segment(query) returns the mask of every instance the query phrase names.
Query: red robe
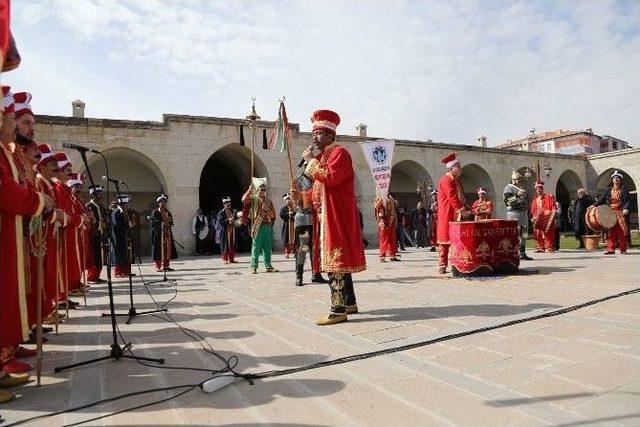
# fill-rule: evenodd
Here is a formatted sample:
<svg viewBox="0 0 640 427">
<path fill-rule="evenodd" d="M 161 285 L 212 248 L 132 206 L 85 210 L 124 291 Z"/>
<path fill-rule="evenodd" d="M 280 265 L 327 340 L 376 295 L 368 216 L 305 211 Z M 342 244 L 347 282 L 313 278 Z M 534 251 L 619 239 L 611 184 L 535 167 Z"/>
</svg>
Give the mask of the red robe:
<svg viewBox="0 0 640 427">
<path fill-rule="evenodd" d="M 447 172 L 439 179 L 437 198 L 438 196 L 437 211 L 437 244 L 450 244 L 449 229 L 449 223 L 452 221 L 459 221 L 461 213 L 465 210 L 465 200 L 463 190 L 459 180 L 452 175 L 451 172 Z"/>
<path fill-rule="evenodd" d="M 382 259 L 386 256 L 395 257 L 398 249 L 397 230 L 396 201 L 389 196 L 386 205 L 384 205 L 380 197 L 376 197 L 374 211 L 378 225 L 379 243 L 379 255 Z"/>
<path fill-rule="evenodd" d="M 354 173 L 350 153 L 343 147 L 333 143 L 326 147 L 317 157 L 309 162 L 305 170 L 305 174 L 314 180 L 313 192 L 314 198 L 321 201 L 320 222 L 320 258 L 322 271 L 333 273 L 353 273 L 365 270 L 366 265 L 354 189 Z"/>
<path fill-rule="evenodd" d="M 320 273 L 320 235 L 319 212 L 321 209 L 321 202 L 318 198 L 314 200 L 314 194 L 312 189 L 309 190 L 303 191 L 302 190 L 301 195 L 304 207 L 311 207 L 312 217 L 312 252 L 310 255 L 311 258 L 312 274 Z M 319 192 L 316 192 L 316 196 L 319 196 Z"/>
<path fill-rule="evenodd" d="M 82 211 L 78 211 L 73 202 L 73 196 L 70 188 L 60 181 L 55 181 L 54 186 L 58 205 L 69 217 L 69 221 L 66 227 L 61 232 L 61 244 L 64 253 L 62 257 L 63 267 L 63 279 L 67 282 L 63 282 L 63 286 L 68 286 L 68 292 L 77 289 L 80 285 L 80 262 L 76 245 L 77 239 L 76 237 L 78 228 L 82 225 Z"/>
<path fill-rule="evenodd" d="M 27 305 L 27 288 L 29 284 L 25 276 L 25 260 L 22 215 L 35 216 L 42 214 L 44 206 L 44 199 L 35 189 L 22 182 L 12 153 L 3 143 L 0 149 L 0 190 L 0 348 L 12 347 L 27 339 L 30 330 Z"/>
<path fill-rule="evenodd" d="M 37 321 L 37 289 L 38 283 L 37 276 L 38 260 L 32 250 L 32 246 L 30 226 L 31 220 L 31 216 L 23 216 L 23 237 L 25 269 L 25 277 L 27 285 L 27 303 L 29 319 L 29 323 L 32 327 L 36 325 Z M 19 176 L 20 182 L 24 182 L 32 190 L 37 191 L 35 183 L 35 173 L 25 158 L 23 150 L 17 146 L 13 146 L 13 158 Z"/>
<path fill-rule="evenodd" d="M 556 204 L 554 196 L 548 193 L 544 193 L 541 195 L 536 195 L 533 199 L 530 209 L 534 231 L 534 237 L 537 242 L 537 246 L 539 250 L 546 249 L 554 251 L 555 229 L 555 224 Z"/>
<path fill-rule="evenodd" d="M 44 278 L 42 297 L 42 312 L 43 318 L 51 314 L 55 309 L 57 297 L 59 297 L 59 280 L 58 275 L 60 271 L 59 259 L 60 255 L 58 249 L 58 234 L 64 231 L 53 224 L 59 224 L 64 225 L 65 218 L 59 218 L 55 212 L 48 220 L 45 228 L 46 242 L 46 251 L 44 257 Z M 38 174 L 37 183 L 37 190 L 56 200 L 54 185 L 51 181 Z"/>
<path fill-rule="evenodd" d="M 493 201 L 486 199 L 484 201 L 480 201 L 480 199 L 474 201 L 471 207 L 471 210 L 474 215 L 475 220 L 483 220 L 492 218 L 492 214 L 494 210 Z"/>
<path fill-rule="evenodd" d="M 607 232 L 607 250 L 611 252 L 615 251 L 616 242 L 618 242 L 619 248 L 621 252 L 627 252 L 627 229 L 626 220 L 622 211 L 624 208 L 621 204 L 622 194 L 622 190 L 619 188 L 612 187 L 610 191 L 610 200 L 609 205 L 614 211 L 617 217 L 616 225 Z"/>
</svg>

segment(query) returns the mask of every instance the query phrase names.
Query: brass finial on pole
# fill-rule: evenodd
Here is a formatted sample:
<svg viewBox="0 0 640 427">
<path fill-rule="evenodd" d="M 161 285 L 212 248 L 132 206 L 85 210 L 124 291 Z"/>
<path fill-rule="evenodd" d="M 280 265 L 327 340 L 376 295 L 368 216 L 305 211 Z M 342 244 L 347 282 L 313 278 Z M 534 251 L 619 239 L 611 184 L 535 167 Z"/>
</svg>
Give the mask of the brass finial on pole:
<svg viewBox="0 0 640 427">
<path fill-rule="evenodd" d="M 254 176 L 254 158 L 256 135 L 256 130 L 257 132 L 256 124 L 260 117 L 257 113 L 255 107 L 255 103 L 256 97 L 254 96 L 250 99 L 252 99 L 252 105 L 250 113 L 246 116 L 246 120 L 248 120 L 251 131 L 251 178 L 255 177 Z"/>
</svg>

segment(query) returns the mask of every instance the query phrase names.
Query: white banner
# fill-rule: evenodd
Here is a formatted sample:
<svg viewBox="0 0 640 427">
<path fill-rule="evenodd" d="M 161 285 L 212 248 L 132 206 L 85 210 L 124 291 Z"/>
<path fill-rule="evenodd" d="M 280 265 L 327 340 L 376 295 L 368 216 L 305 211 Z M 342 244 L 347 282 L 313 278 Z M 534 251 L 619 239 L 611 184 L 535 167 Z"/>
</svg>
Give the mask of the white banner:
<svg viewBox="0 0 640 427">
<path fill-rule="evenodd" d="M 391 140 L 371 140 L 369 141 L 364 141 L 360 143 L 364 153 L 365 158 L 371 170 L 377 190 L 383 201 L 386 203 L 391 177 L 392 161 L 395 141 Z"/>
</svg>

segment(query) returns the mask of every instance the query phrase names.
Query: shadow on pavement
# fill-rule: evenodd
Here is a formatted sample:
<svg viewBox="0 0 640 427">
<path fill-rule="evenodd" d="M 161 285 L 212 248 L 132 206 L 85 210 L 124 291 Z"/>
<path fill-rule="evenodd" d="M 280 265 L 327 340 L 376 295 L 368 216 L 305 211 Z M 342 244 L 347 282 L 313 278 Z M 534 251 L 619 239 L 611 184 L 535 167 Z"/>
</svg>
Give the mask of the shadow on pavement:
<svg viewBox="0 0 640 427">
<path fill-rule="evenodd" d="M 499 317 L 516 315 L 543 309 L 557 308 L 562 307 L 554 304 L 536 303 L 531 303 L 524 305 L 490 304 L 468 305 L 456 305 L 440 307 L 402 307 L 386 309 L 369 310 L 360 312 L 374 317 L 367 318 L 349 318 L 349 323 L 368 322 L 383 320 L 394 322 L 400 322 L 433 319 L 459 317 L 468 316 Z"/>
</svg>

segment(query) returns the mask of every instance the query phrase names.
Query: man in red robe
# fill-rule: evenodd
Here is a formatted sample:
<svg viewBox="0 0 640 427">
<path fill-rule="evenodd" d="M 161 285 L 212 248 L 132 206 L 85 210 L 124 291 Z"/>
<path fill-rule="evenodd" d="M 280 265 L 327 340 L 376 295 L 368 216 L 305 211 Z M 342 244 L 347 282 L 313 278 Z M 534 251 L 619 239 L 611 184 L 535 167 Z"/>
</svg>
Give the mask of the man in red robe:
<svg viewBox="0 0 640 427">
<path fill-rule="evenodd" d="M 536 253 L 541 253 L 546 250 L 549 252 L 555 252 L 554 246 L 556 229 L 555 228 L 556 203 L 553 195 L 544 192 L 544 182 L 538 181 L 535 185 L 535 190 L 536 194 L 533 199 L 530 209 L 534 233 L 534 237 L 537 243 Z"/>
<path fill-rule="evenodd" d="M 38 160 L 39 151 L 34 141 L 35 129 L 35 119 L 30 105 L 31 95 L 26 92 L 13 93 L 14 108 L 16 123 L 16 136 L 13 155 L 20 177 L 29 186 L 35 188 L 35 173 L 34 166 Z M 38 283 L 37 276 L 38 259 L 32 251 L 30 223 L 32 218 L 28 216 L 23 216 L 23 237 L 25 257 L 25 273 L 28 285 L 27 300 L 29 315 L 29 321 L 32 328 L 36 325 L 37 290 Z M 27 350 L 19 346 L 16 353 L 17 358 L 32 356 L 36 354 L 35 350 Z M 30 342 L 34 342 L 35 338 L 32 332 L 30 336 Z"/>
<path fill-rule="evenodd" d="M 64 307 L 68 304 L 70 308 L 74 308 L 79 304 L 68 299 L 70 290 L 71 291 L 80 287 L 80 275 L 77 274 L 80 268 L 80 264 L 75 245 L 75 235 L 77 230 L 83 223 L 82 212 L 78 212 L 74 207 L 71 189 L 67 186 L 67 182 L 72 174 L 72 164 L 65 154 L 64 159 L 58 162 L 58 174 L 54 180 L 56 199 L 59 208 L 63 210 L 68 216 L 69 220 L 61 232 L 62 265 L 63 271 L 62 277 L 63 295 L 61 295 L 62 306 Z"/>
<path fill-rule="evenodd" d="M 385 204 L 380 196 L 376 196 L 374 203 L 374 211 L 378 224 L 379 250 L 379 257 L 381 262 L 385 262 L 387 255 L 393 261 L 400 261 L 397 257 L 398 244 L 397 235 L 397 227 L 396 204 L 395 200 L 389 195 Z"/>
<path fill-rule="evenodd" d="M 486 189 L 482 187 L 477 189 L 478 199 L 474 201 L 471 207 L 471 211 L 473 214 L 475 220 L 484 220 L 492 218 L 492 214 L 494 210 L 493 202 L 486 197 Z"/>
<path fill-rule="evenodd" d="M 27 289 L 30 285 L 26 278 L 23 226 L 23 216 L 38 216 L 52 208 L 53 202 L 49 197 L 37 192 L 33 186 L 28 185 L 20 175 L 13 152 L 16 126 L 14 113 L 13 98 L 8 86 L 2 86 L 3 102 L 2 125 L 0 129 L 0 182 L 2 186 L 0 193 L 0 359 L 4 373 L 27 372 L 31 367 L 27 364 L 17 361 L 13 357 L 18 344 L 28 339 L 30 327 L 27 304 Z"/>
<path fill-rule="evenodd" d="M 454 152 L 440 160 L 448 170 L 439 180 L 437 192 L 437 241 L 439 248 L 439 274 L 445 274 L 448 264 L 449 246 L 450 248 L 449 223 L 452 221 L 458 221 L 470 217 L 471 213 L 467 209 L 463 189 L 459 180 L 462 170 L 460 163 Z"/>
<path fill-rule="evenodd" d="M 44 255 L 43 268 L 42 315 L 45 323 L 55 323 L 54 314 L 59 296 L 59 272 L 61 272 L 60 259 L 59 236 L 69 219 L 62 209 L 55 208 L 53 213 L 44 224 L 45 244 L 46 250 Z M 64 153 L 54 153 L 48 144 L 42 144 L 38 147 L 41 154 L 36 167 L 38 172 L 36 180 L 36 184 L 38 191 L 50 197 L 55 201 L 56 195 L 55 186 L 52 180 L 58 175 L 58 162 L 64 159 Z"/>
<path fill-rule="evenodd" d="M 611 184 L 600 198 L 595 203 L 596 206 L 604 204 L 609 205 L 613 210 L 617 219 L 615 226 L 608 231 L 607 238 L 607 249 L 604 255 L 613 255 L 615 252 L 617 242 L 621 254 L 628 254 L 627 249 L 627 238 L 628 228 L 627 221 L 631 206 L 631 200 L 629 191 L 623 183 L 623 174 L 616 169 L 611 176 Z"/>
<path fill-rule="evenodd" d="M 14 107 L 17 127 L 15 156 L 18 160 L 16 165 L 21 176 L 31 185 L 37 187 L 37 191 L 47 194 L 55 200 L 55 196 L 48 193 L 38 185 L 36 174 L 38 170 L 37 165 L 43 154 L 35 140 L 35 117 L 30 104 L 32 97 L 28 92 L 19 92 L 14 94 Z M 26 223 L 31 217 L 23 217 L 25 239 L 25 251 L 30 255 L 29 260 L 31 264 L 28 270 L 30 275 L 31 291 L 28 296 L 29 316 L 32 327 L 36 324 L 36 306 L 38 286 L 38 263 L 41 262 L 33 253 L 30 246 L 31 242 L 30 233 Z M 52 154 L 51 147 L 44 144 L 45 157 Z M 33 354 L 34 350 L 27 353 L 20 346 L 16 354 Z M 47 312 L 45 303 L 42 313 L 44 318 L 52 312 Z M 52 329 L 44 326 L 43 331 L 49 331 Z M 30 341 L 34 341 L 35 337 L 32 332 Z M 57 159 L 62 160 L 60 152 Z"/>
<path fill-rule="evenodd" d="M 73 254 L 69 258 L 69 265 L 68 269 L 70 294 L 74 296 L 84 296 L 84 291 L 82 281 L 82 270 L 85 251 L 83 236 L 87 221 L 85 213 L 85 208 L 84 204 L 80 198 L 80 194 L 84 184 L 84 176 L 79 173 L 73 173 L 69 175 L 69 180 L 65 183 L 70 189 L 70 206 L 75 218 L 80 218 L 80 223 L 78 227 L 70 227 L 68 230 L 69 237 L 68 248 Z"/>
<path fill-rule="evenodd" d="M 329 273 L 331 296 L 331 313 L 316 320 L 316 325 L 328 325 L 347 321 L 347 314 L 355 314 L 358 310 L 351 274 L 362 271 L 366 268 L 354 187 L 354 174 L 351 156 L 345 148 L 335 143 L 336 129 L 341 120 L 338 114 L 329 110 L 320 110 L 313 113 L 311 119 L 313 123 L 313 146 L 308 147 L 301 155 L 307 163 L 304 173 L 314 181 L 313 187 L 314 199 L 320 200 L 322 208 L 320 215 L 320 238 L 319 242 L 321 270 Z M 317 156 L 313 155 L 314 147 L 321 152 Z M 297 193 L 298 189 L 293 188 L 291 193 Z"/>
</svg>

